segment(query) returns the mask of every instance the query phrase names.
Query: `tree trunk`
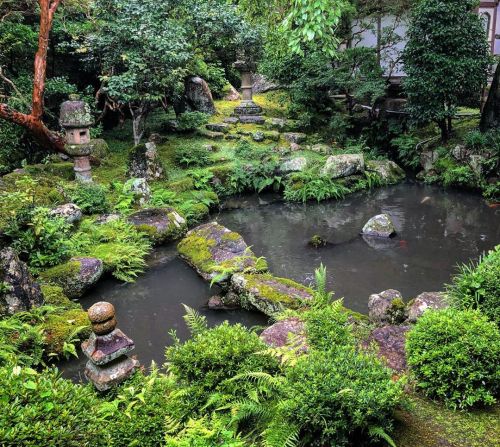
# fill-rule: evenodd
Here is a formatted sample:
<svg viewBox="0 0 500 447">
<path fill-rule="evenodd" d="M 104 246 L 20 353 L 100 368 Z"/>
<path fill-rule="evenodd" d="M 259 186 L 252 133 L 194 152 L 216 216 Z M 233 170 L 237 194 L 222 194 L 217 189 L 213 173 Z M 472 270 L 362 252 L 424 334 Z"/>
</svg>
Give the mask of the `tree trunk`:
<svg viewBox="0 0 500 447">
<path fill-rule="evenodd" d="M 448 127 L 446 119 L 442 119 L 444 120 L 441 120 L 437 123 L 441 131 L 441 138 L 442 142 L 447 142 L 449 138 Z"/>
<path fill-rule="evenodd" d="M 64 138 L 57 133 L 49 130 L 44 124 L 42 120 L 44 109 L 44 96 L 46 76 L 48 43 L 49 43 L 49 37 L 53 22 L 53 18 L 61 0 L 38 0 L 40 8 L 40 26 L 38 44 L 38 49 L 35 56 L 34 65 L 34 75 L 31 114 L 26 114 L 13 110 L 5 104 L 0 104 L 0 117 L 8 121 L 21 126 L 25 128 L 40 146 L 46 149 L 64 152 Z"/>
<path fill-rule="evenodd" d="M 480 124 L 480 130 L 483 132 L 500 127 L 500 63 L 498 63 L 495 72 L 486 103 L 483 108 Z"/>
<path fill-rule="evenodd" d="M 138 145 L 143 137 L 145 129 L 144 124 L 146 118 L 149 112 L 149 104 L 140 103 L 139 105 L 135 107 L 131 104 L 129 104 L 129 108 L 132 116 L 132 125 L 133 131 L 134 145 Z"/>
</svg>

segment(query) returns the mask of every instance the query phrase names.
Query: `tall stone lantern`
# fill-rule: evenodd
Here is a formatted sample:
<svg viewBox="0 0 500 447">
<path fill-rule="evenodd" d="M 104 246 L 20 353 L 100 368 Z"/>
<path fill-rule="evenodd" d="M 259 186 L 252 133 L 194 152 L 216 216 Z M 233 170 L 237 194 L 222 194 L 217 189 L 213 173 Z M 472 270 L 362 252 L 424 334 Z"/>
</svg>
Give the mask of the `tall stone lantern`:
<svg viewBox="0 0 500 447">
<path fill-rule="evenodd" d="M 252 73 L 256 68 L 254 63 L 243 60 L 238 60 L 232 66 L 240 72 L 242 85 L 241 84 L 242 95 L 242 99 L 239 105 L 234 110 L 234 115 L 239 117 L 240 122 L 245 123 L 254 123 L 258 124 L 263 123 L 264 119 L 261 115 L 263 109 L 253 101 L 252 80 Z"/>
<path fill-rule="evenodd" d="M 76 180 L 82 182 L 92 182 L 90 159 L 91 148 L 90 129 L 93 121 L 89 106 L 76 95 L 70 95 L 70 99 L 62 103 L 60 110 L 60 125 L 64 128 L 66 136 L 66 141 L 65 150 L 74 160 L 74 168 Z"/>
</svg>

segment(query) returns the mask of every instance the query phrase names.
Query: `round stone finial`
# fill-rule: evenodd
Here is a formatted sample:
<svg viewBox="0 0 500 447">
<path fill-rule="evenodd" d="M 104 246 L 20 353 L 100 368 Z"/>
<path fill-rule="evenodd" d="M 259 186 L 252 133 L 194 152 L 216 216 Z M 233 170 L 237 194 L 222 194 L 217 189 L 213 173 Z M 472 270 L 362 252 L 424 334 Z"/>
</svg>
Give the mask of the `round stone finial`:
<svg viewBox="0 0 500 447">
<path fill-rule="evenodd" d="M 98 335 L 105 335 L 109 333 L 115 329 L 117 324 L 115 317 L 115 308 L 111 303 L 105 302 L 96 303 L 88 309 L 88 315 L 92 325 L 93 332 Z"/>
</svg>

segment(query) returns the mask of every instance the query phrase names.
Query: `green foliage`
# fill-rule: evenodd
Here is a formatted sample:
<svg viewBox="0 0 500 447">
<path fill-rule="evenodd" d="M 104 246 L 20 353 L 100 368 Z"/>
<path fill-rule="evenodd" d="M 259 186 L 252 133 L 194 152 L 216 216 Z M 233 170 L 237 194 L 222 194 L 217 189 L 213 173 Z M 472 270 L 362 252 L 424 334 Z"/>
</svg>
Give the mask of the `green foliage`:
<svg viewBox="0 0 500 447">
<path fill-rule="evenodd" d="M 181 114 L 177 117 L 177 125 L 178 123 L 177 129 L 180 131 L 192 131 L 208 123 L 209 115 L 198 111 L 191 112 L 185 112 Z"/>
<path fill-rule="evenodd" d="M 0 369 L 0 400 L 7 411 L 2 411 L 0 415 L 0 437 L 4 446 L 37 446 L 48 445 L 58 447 L 107 446 L 110 440 L 103 429 L 106 425 L 104 417 L 99 413 L 100 401 L 90 386 L 75 385 L 70 381 L 59 378 L 56 370 L 49 370 L 39 373 L 28 367 L 6 366 Z"/>
<path fill-rule="evenodd" d="M 237 163 L 229 178 L 226 193 L 232 194 L 237 193 L 241 193 L 247 191 L 261 192 L 266 189 L 271 188 L 275 190 L 279 190 L 282 181 L 282 177 L 275 174 L 277 165 L 273 160 L 265 159 L 259 162 L 247 163 Z"/>
<path fill-rule="evenodd" d="M 321 176 L 316 173 L 310 172 L 293 173 L 285 182 L 284 198 L 288 201 L 303 202 L 310 200 L 317 200 L 318 202 L 329 199 L 342 199 L 349 193 L 349 189 L 326 176 Z"/>
<path fill-rule="evenodd" d="M 464 142 L 467 148 L 471 150 L 476 153 L 480 152 L 486 145 L 488 141 L 488 136 L 484 133 L 483 133 L 478 130 L 472 130 L 465 135 Z"/>
<path fill-rule="evenodd" d="M 206 166 L 210 164 L 210 155 L 208 151 L 204 148 L 200 146 L 184 146 L 176 149 L 175 154 L 175 162 L 186 167 L 195 166 L 201 167 Z"/>
<path fill-rule="evenodd" d="M 79 184 L 69 190 L 69 195 L 72 202 L 79 206 L 84 214 L 97 214 L 109 212 L 110 207 L 107 196 L 107 189 L 101 185 L 94 183 L 88 184 Z"/>
<path fill-rule="evenodd" d="M 48 208 L 38 207 L 36 208 L 30 208 L 18 213 L 5 230 L 5 234 L 12 239 L 12 247 L 20 254 L 26 257 L 30 266 L 36 269 L 56 265 L 67 259 L 70 255 L 71 246 L 70 241 L 71 225 L 67 223 L 63 218 L 52 216 Z"/>
<path fill-rule="evenodd" d="M 439 311 L 428 311 L 420 318 L 408 335 L 406 345 L 408 363 L 417 380 L 417 384 L 428 396 L 442 399 L 452 407 L 465 408 L 483 404 L 490 405 L 494 403 L 499 386 L 500 334 L 496 325 L 476 310 L 459 310 L 451 308 Z"/>
<path fill-rule="evenodd" d="M 312 445 L 345 445 L 354 436 L 375 434 L 381 430 L 385 433 L 391 428 L 390 423 L 392 413 L 401 396 L 401 383 L 391 381 L 391 372 L 386 368 L 372 355 L 358 352 L 351 346 L 339 346 L 327 351 L 312 351 L 308 356 L 300 357 L 294 367 L 286 370 L 286 384 L 284 388 L 285 401 L 280 405 L 280 416 L 292 427 L 300 428 L 301 443 Z"/>
<path fill-rule="evenodd" d="M 461 165 L 459 166 L 454 166 L 446 170 L 442 173 L 442 177 L 443 185 L 447 187 L 450 186 L 455 186 L 473 188 L 477 185 L 477 179 L 475 174 L 471 167 L 467 165 Z"/>
<path fill-rule="evenodd" d="M 460 309 L 478 309 L 500 327 L 500 246 L 498 246 L 481 257 L 478 263 L 465 264 L 459 267 L 459 273 L 453 276 L 452 281 L 447 287 L 447 294 L 454 306 Z"/>
<path fill-rule="evenodd" d="M 144 271 L 146 265 L 145 258 L 151 249 L 151 243 L 144 234 L 136 230 L 134 226 L 123 220 L 119 219 L 99 225 L 90 220 L 86 220 L 81 223 L 80 230 L 72 239 L 72 255 L 89 256 L 99 258 L 104 262 L 105 269 L 113 274 L 117 279 L 128 282 L 134 281 L 137 276 Z"/>
<path fill-rule="evenodd" d="M 403 55 L 407 77 L 405 83 L 405 90 L 408 96 L 408 110 L 415 121 L 421 123 L 435 122 L 440 126 L 443 139 L 447 139 L 451 130 L 451 120 L 456 114 L 457 106 L 478 98 L 481 89 L 486 83 L 490 60 L 489 47 L 483 25 L 477 13 L 474 9 L 477 5 L 476 0 L 450 0 L 438 2 L 431 0 L 423 0 L 413 8 L 408 35 L 408 41 Z"/>
<path fill-rule="evenodd" d="M 22 142 L 23 132 L 21 128 L 1 119 L 0 124 L 0 176 L 8 173 L 13 169 L 21 166 L 21 162 L 25 157 L 25 149 Z"/>
<path fill-rule="evenodd" d="M 402 134 L 395 138 L 390 143 L 396 148 L 398 160 L 405 166 L 412 169 L 416 170 L 420 165 L 420 154 L 416 147 L 419 139 L 412 135 L 408 134 Z"/>
</svg>

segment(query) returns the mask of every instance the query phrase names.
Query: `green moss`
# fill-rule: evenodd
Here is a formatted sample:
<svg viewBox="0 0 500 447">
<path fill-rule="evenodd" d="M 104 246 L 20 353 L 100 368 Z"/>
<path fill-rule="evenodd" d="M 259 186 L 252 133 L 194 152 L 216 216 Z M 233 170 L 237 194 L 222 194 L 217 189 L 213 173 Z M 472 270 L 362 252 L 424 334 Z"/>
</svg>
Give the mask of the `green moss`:
<svg viewBox="0 0 500 447">
<path fill-rule="evenodd" d="M 215 177 L 219 179 L 222 183 L 225 183 L 234 172 L 235 168 L 233 163 L 228 163 L 226 164 L 219 165 L 217 166 L 209 167 L 208 170 L 213 173 Z"/>
<path fill-rule="evenodd" d="M 168 189 L 179 193 L 187 191 L 194 189 L 194 183 L 192 178 L 187 177 L 177 181 L 169 183 L 168 185 Z"/>
<path fill-rule="evenodd" d="M 287 287 L 293 288 L 306 293 L 312 296 L 314 292 L 312 289 L 287 278 L 276 277 L 268 273 L 262 274 L 243 274 L 249 288 L 254 288 L 258 290 L 260 295 L 272 301 L 285 303 L 288 304 L 297 304 L 297 298 L 280 292 L 276 287 L 273 287 L 272 283 L 277 283 Z"/>
<path fill-rule="evenodd" d="M 80 308 L 67 310 L 60 314 L 50 314 L 43 323 L 42 326 L 47 353 L 62 354 L 64 342 L 68 341 L 79 327 L 85 327 L 85 330 L 79 334 L 80 339 L 90 334 L 90 324 L 87 313 Z"/>
<path fill-rule="evenodd" d="M 206 272 L 210 272 L 214 264 L 210 248 L 216 246 L 216 241 L 213 239 L 208 239 L 195 234 L 191 234 L 179 242 L 177 247 L 179 254 L 189 260 L 194 265 L 202 271 Z"/>
<path fill-rule="evenodd" d="M 54 285 L 45 284 L 40 286 L 46 303 L 46 304 L 67 309 L 71 309 L 80 308 L 78 304 L 70 300 L 64 293 L 62 287 Z"/>
<path fill-rule="evenodd" d="M 222 237 L 223 240 L 236 241 L 240 239 L 241 237 L 238 233 L 234 232 L 228 232 L 230 233 L 225 233 Z"/>
<path fill-rule="evenodd" d="M 74 180 L 74 166 L 72 162 L 62 162 L 60 163 L 51 163 L 43 164 L 29 165 L 24 168 L 27 173 L 34 176 L 46 175 L 55 176 L 62 178 L 66 180 Z"/>
<path fill-rule="evenodd" d="M 70 277 L 74 277 L 80 270 L 81 266 L 78 261 L 71 261 L 51 268 L 41 273 L 40 277 L 43 281 L 59 285 L 64 285 L 66 282 L 66 278 Z"/>
<path fill-rule="evenodd" d="M 396 414 L 397 422 L 393 439 L 398 447 L 434 447 L 438 446 L 449 447 L 479 447 L 496 446 L 500 437 L 500 406 L 498 405 L 488 410 L 460 411 L 453 411 L 440 404 L 422 398 L 412 393 L 408 398 L 407 408 L 399 410 Z"/>
</svg>

